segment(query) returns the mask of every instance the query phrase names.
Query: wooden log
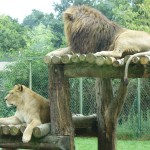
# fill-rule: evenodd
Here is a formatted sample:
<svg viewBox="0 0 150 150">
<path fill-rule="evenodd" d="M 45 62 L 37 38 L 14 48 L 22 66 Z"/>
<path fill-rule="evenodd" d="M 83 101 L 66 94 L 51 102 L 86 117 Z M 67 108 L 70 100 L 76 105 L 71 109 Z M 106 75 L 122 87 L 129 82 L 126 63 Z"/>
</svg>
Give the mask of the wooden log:
<svg viewBox="0 0 150 150">
<path fill-rule="evenodd" d="M 23 133 L 26 128 L 27 125 L 26 124 L 22 124 L 20 128 L 21 133 Z"/>
<path fill-rule="evenodd" d="M 146 65 L 150 63 L 150 56 L 146 55 L 145 56 L 141 56 L 140 61 L 141 64 Z"/>
<path fill-rule="evenodd" d="M 48 64 L 49 62 L 51 65 L 52 61 L 51 62 L 53 55 L 51 56 L 47 56 L 47 54 L 44 58 L 44 62 Z"/>
<path fill-rule="evenodd" d="M 89 63 L 95 63 L 96 57 L 93 53 L 88 53 L 86 56 L 86 61 Z"/>
<path fill-rule="evenodd" d="M 140 62 L 140 57 L 133 57 L 132 60 L 133 63 L 135 64 Z"/>
<path fill-rule="evenodd" d="M 132 58 L 131 63 L 135 63 L 135 64 L 139 62 L 140 60 L 141 59 L 137 56 L 136 56 Z M 124 57 L 125 64 L 128 60 L 128 59 L 133 55 L 128 55 Z"/>
<path fill-rule="evenodd" d="M 67 48 L 61 48 L 51 52 L 47 54 L 44 58 L 44 62 L 48 64 L 51 63 L 51 60 L 53 56 L 60 56 L 58 57 L 65 55 L 63 54 L 67 54 L 71 53 L 70 47 L 65 47 Z"/>
<path fill-rule="evenodd" d="M 95 61 L 98 66 L 101 66 L 105 64 L 106 58 L 102 56 L 97 56 Z"/>
<path fill-rule="evenodd" d="M 77 63 L 81 62 L 80 61 L 79 56 L 81 55 L 77 54 L 73 54 L 71 58 L 72 62 Z"/>
<path fill-rule="evenodd" d="M 87 116 L 82 115 L 80 114 L 76 114 L 78 115 L 73 115 L 72 118 L 74 126 L 76 129 L 83 128 L 92 128 L 93 126 L 97 126 L 96 118 L 97 118 L 96 114 L 91 115 Z M 50 131 L 51 127 L 50 129 L 50 123 L 44 123 L 46 124 L 42 124 L 38 126 L 33 129 L 33 136 L 37 138 L 40 138 L 47 135 L 51 130 Z M 10 133 L 10 135 L 16 136 L 17 135 L 21 135 L 21 133 L 23 133 L 26 127 L 26 124 L 21 124 L 19 125 L 8 125 Z M 0 130 L 1 131 L 1 135 L 4 135 L 6 134 L 3 134 L 2 130 Z M 3 124 L 1 127 L 0 125 L 0 129 L 2 129 Z"/>
<path fill-rule="evenodd" d="M 16 126 L 12 125 L 9 125 L 10 133 L 10 135 L 17 136 L 15 135 L 20 135 L 21 133 L 20 129 L 21 125 L 14 125 Z"/>
<path fill-rule="evenodd" d="M 71 63 L 73 61 L 71 59 L 72 55 L 68 54 L 64 55 L 61 57 L 61 62 L 65 64 Z"/>
<path fill-rule="evenodd" d="M 39 138 L 43 137 L 44 136 L 48 135 L 49 132 L 50 134 L 50 123 L 45 123 L 47 124 L 42 124 L 38 126 L 33 129 L 33 133 L 34 137 Z"/>
<path fill-rule="evenodd" d="M 130 56 L 130 57 L 126 63 L 125 68 L 124 81 L 127 85 L 128 83 L 128 70 L 130 63 L 132 59 L 132 58 L 137 57 L 145 56 L 146 55 L 150 55 L 150 51 L 145 51 L 147 52 L 142 52 L 136 53 Z M 147 74 L 147 73 L 146 72 L 146 74 Z"/>
<path fill-rule="evenodd" d="M 116 59 L 113 57 L 106 57 L 106 59 L 105 63 L 108 65 L 114 64 L 113 63 Z"/>
<path fill-rule="evenodd" d="M 75 136 L 78 137 L 97 137 L 98 134 L 96 133 L 98 133 L 97 126 L 96 127 L 92 127 L 91 129 L 91 127 L 87 128 L 75 128 Z"/>
<path fill-rule="evenodd" d="M 97 118 L 96 114 L 92 114 L 94 115 L 84 116 L 80 116 L 74 115 L 73 118 L 73 123 L 76 129 L 77 128 L 87 128 L 91 127 L 96 124 L 96 118 Z"/>
<path fill-rule="evenodd" d="M 49 65 L 49 94 L 50 104 L 51 124 L 51 134 L 54 135 L 64 135 L 62 136 L 68 135 L 70 138 L 70 150 L 74 150 L 74 131 L 70 109 L 70 98 L 69 83 L 69 79 L 65 76 L 64 75 L 64 65 Z"/>
<path fill-rule="evenodd" d="M 79 56 L 80 61 L 83 62 L 86 60 L 86 56 L 87 55 L 83 54 Z"/>
<path fill-rule="evenodd" d="M 61 62 L 61 58 L 58 56 L 55 56 L 51 57 L 51 63 L 54 64 L 60 64 Z"/>
<path fill-rule="evenodd" d="M 8 125 L 1 125 L 2 129 L 3 136 L 4 135 L 9 135 L 10 134 L 10 130 Z"/>
<path fill-rule="evenodd" d="M 124 62 L 126 63 L 131 56 L 132 55 L 126 55 L 124 58 Z"/>
<path fill-rule="evenodd" d="M 119 67 L 124 66 L 125 62 L 124 63 L 124 58 L 116 60 L 113 62 L 113 64 L 114 67 Z"/>
</svg>

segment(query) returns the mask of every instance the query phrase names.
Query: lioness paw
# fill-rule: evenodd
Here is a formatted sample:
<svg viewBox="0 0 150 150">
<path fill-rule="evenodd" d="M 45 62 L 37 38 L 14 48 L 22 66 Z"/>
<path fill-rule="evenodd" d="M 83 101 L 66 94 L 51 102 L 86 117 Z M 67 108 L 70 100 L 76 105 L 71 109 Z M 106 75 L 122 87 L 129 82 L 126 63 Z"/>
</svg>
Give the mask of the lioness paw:
<svg viewBox="0 0 150 150">
<path fill-rule="evenodd" d="M 23 143 L 28 143 L 31 139 L 31 135 L 23 135 L 22 140 Z"/>
</svg>

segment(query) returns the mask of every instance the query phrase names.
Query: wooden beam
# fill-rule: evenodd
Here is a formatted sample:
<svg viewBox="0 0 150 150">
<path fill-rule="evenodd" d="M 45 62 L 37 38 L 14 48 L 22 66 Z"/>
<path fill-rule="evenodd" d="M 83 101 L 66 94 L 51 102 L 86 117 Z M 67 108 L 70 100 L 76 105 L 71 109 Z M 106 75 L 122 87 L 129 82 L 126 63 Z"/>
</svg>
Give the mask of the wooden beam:
<svg viewBox="0 0 150 150">
<path fill-rule="evenodd" d="M 119 67 L 115 67 L 111 65 L 97 66 L 99 65 L 85 63 L 81 63 L 79 64 L 66 64 L 64 67 L 64 72 L 65 76 L 70 77 L 91 77 L 108 78 L 123 78 L 124 76 L 124 66 Z M 129 78 L 135 78 L 150 77 L 150 65 L 146 65 L 146 66 L 139 64 L 131 64 L 129 67 Z"/>
<path fill-rule="evenodd" d="M 67 150 L 67 149 L 69 150 L 69 145 L 70 147 L 69 140 L 70 142 L 69 136 L 46 136 L 45 138 L 39 139 L 35 139 L 31 141 L 28 143 L 22 143 L 22 141 L 20 137 L 18 136 L 13 137 L 13 138 L 9 136 L 1 136 L 0 139 L 0 147 L 3 148 L 9 148 L 13 149 L 17 148 L 34 149 L 42 149 L 42 150 L 46 149 L 51 150 L 49 149 L 56 150 L 65 150 L 63 149 Z"/>
<path fill-rule="evenodd" d="M 96 123 L 97 118 L 96 114 L 94 114 L 92 115 L 86 116 L 82 115 L 78 116 L 79 115 L 74 115 L 73 118 L 73 123 L 76 129 L 77 128 L 88 128 L 94 126 Z"/>
</svg>

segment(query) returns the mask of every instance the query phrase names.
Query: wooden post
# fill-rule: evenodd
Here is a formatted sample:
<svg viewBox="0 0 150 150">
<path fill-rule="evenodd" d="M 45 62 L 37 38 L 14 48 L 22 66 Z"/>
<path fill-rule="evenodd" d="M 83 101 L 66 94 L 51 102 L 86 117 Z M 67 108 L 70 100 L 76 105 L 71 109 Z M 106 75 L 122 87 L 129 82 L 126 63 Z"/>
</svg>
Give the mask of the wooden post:
<svg viewBox="0 0 150 150">
<path fill-rule="evenodd" d="M 96 83 L 96 92 L 97 106 L 97 110 L 98 128 L 98 150 L 115 150 L 116 148 L 116 130 L 117 122 L 119 114 L 120 113 L 123 106 L 127 90 L 127 86 L 123 84 L 123 81 L 121 81 L 120 86 L 118 90 L 118 94 L 114 99 L 113 94 L 113 89 L 111 83 L 111 79 L 109 78 L 105 79 L 104 77 L 103 79 L 97 78 Z"/>
<path fill-rule="evenodd" d="M 64 65 L 49 65 L 49 93 L 50 105 L 51 123 L 51 134 L 54 135 L 69 136 L 70 138 L 70 150 L 74 150 L 74 130 L 72 122 L 72 118 L 70 110 L 70 101 L 69 80 L 68 78 L 64 76 Z"/>
</svg>

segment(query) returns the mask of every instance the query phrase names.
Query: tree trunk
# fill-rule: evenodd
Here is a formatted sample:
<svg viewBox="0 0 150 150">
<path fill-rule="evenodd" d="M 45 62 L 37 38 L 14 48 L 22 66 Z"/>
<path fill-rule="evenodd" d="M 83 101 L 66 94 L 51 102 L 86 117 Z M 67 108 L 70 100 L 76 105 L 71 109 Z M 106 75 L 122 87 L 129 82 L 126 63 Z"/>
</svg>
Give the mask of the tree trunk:
<svg viewBox="0 0 150 150">
<path fill-rule="evenodd" d="M 113 94 L 113 90 L 111 82 L 111 79 L 107 79 L 103 78 L 104 79 L 97 78 L 96 83 L 96 92 L 97 106 L 97 110 L 98 128 L 98 150 L 115 150 L 116 148 L 116 129 L 118 118 L 119 115 L 123 106 L 127 90 L 127 86 L 123 84 L 123 81 L 121 81 L 120 86 L 118 90 L 118 94 L 114 99 Z"/>
</svg>

